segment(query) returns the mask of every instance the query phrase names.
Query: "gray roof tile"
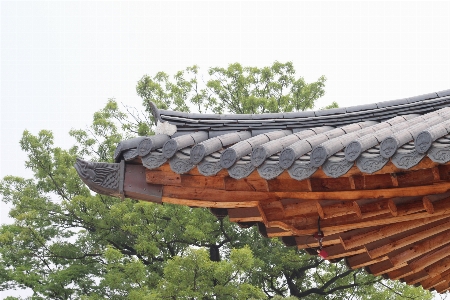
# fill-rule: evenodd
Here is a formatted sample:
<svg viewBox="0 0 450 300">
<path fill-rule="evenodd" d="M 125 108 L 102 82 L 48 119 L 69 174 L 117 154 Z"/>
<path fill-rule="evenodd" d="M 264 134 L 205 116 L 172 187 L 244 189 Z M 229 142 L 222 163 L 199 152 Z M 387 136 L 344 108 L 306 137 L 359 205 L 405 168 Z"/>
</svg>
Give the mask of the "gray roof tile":
<svg viewBox="0 0 450 300">
<path fill-rule="evenodd" d="M 301 180 L 309 177 L 321 167 L 327 176 L 334 177 L 342 176 L 355 164 L 362 172 L 371 173 L 381 169 L 390 159 L 381 156 L 380 143 L 392 136 L 398 143 L 391 159 L 398 168 L 410 168 L 416 164 L 426 155 L 438 163 L 450 162 L 450 139 L 446 138 L 450 130 L 449 112 L 436 110 L 450 106 L 450 90 L 446 90 L 413 97 L 331 110 L 252 115 L 212 114 L 192 114 L 162 110 L 158 111 L 162 119 L 177 126 L 178 132 L 171 137 L 159 135 L 132 139 L 121 142 L 116 151 L 116 159 L 133 159 L 139 155 L 147 168 L 156 168 L 168 161 L 175 173 L 185 173 L 197 166 L 200 173 L 206 176 L 212 176 L 224 167 L 228 168 L 229 175 L 234 178 L 243 178 L 252 173 L 258 166 L 258 172 L 262 178 L 269 179 L 275 178 L 286 170 L 293 179 Z M 149 140 L 158 147 L 149 147 L 149 153 L 140 154 L 139 145 L 143 140 Z M 221 166 L 220 160 L 230 151 L 234 151 L 233 163 Z M 204 146 L 202 158 L 192 161 L 191 152 L 196 153 L 196 147 Z M 322 148 L 325 152 L 325 159 L 315 160 L 317 150 Z M 293 134 L 311 133 L 299 140 Z M 314 133 L 308 128 L 315 128 L 328 125 Z M 314 157 L 314 163 L 310 163 L 310 157 Z M 222 136 L 228 133 L 232 135 Z"/>
</svg>

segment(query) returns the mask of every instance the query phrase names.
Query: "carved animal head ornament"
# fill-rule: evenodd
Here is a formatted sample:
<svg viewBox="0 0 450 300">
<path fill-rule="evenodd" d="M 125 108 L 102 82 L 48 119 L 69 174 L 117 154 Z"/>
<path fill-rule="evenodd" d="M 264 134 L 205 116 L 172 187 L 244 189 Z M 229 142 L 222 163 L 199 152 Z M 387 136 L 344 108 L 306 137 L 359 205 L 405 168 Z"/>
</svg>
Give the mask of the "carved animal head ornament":
<svg viewBox="0 0 450 300">
<path fill-rule="evenodd" d="M 76 162 L 74 166 L 83 182 L 93 191 L 105 194 L 118 196 L 122 196 L 123 192 L 123 182 L 124 162 L 118 163 L 109 163 L 87 162 L 77 158 Z"/>
<path fill-rule="evenodd" d="M 81 178 L 87 180 L 94 182 L 94 181 L 96 177 L 95 168 L 92 162 L 90 162 L 84 161 L 78 158 L 77 157 L 75 166 L 74 166 L 78 173 Z"/>
</svg>

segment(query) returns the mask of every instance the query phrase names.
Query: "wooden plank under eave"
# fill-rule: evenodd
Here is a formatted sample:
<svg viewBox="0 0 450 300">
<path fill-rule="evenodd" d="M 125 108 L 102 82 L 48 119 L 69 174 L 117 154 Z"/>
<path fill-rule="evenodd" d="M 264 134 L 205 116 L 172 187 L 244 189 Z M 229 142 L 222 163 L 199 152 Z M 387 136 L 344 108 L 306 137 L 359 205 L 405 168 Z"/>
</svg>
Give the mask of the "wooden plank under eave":
<svg viewBox="0 0 450 300">
<path fill-rule="evenodd" d="M 272 193 L 282 200 L 284 198 L 310 200 L 332 200 L 351 201 L 363 199 L 375 199 L 373 198 L 387 199 L 395 197 L 401 197 L 424 196 L 431 194 L 441 194 L 447 192 L 450 188 L 450 182 L 440 182 L 432 185 L 397 188 L 370 190 L 348 190 L 342 191 L 300 192 L 274 192 Z"/>
<path fill-rule="evenodd" d="M 355 207 L 355 211 L 359 218 L 369 218 L 375 216 L 384 214 L 390 212 L 388 205 L 389 200 L 387 199 L 383 199 L 378 201 L 366 204 L 361 204 L 357 201 L 354 201 L 353 204 Z"/>
<path fill-rule="evenodd" d="M 317 202 L 317 209 L 319 216 L 323 219 L 327 219 L 336 217 L 345 216 L 351 214 L 357 214 L 355 207 L 353 202 L 344 201 L 346 202 L 341 201 L 334 204 L 328 205 L 323 205 L 319 202 Z"/>
<path fill-rule="evenodd" d="M 288 231 L 278 227 L 270 227 L 266 228 L 267 237 L 277 237 L 288 236 L 292 236 L 292 232 Z"/>
<path fill-rule="evenodd" d="M 449 289 L 450 286 L 450 282 L 449 281 L 446 281 L 442 282 L 435 286 L 435 290 L 439 293 L 442 293 Z"/>
<path fill-rule="evenodd" d="M 305 201 L 298 199 L 281 199 L 280 202 L 282 205 L 283 203 L 284 213 L 286 217 L 290 217 L 304 215 L 310 215 L 310 214 L 314 215 L 318 214 L 317 209 L 316 201 Z"/>
<path fill-rule="evenodd" d="M 378 189 L 382 188 L 383 189 L 396 187 L 394 186 L 391 179 L 391 174 L 382 174 L 370 175 L 366 174 L 364 175 L 352 176 L 354 184 L 356 190 L 373 189 Z"/>
<path fill-rule="evenodd" d="M 444 281 L 446 281 L 447 280 L 443 278 L 439 275 L 434 277 L 429 277 L 420 282 L 420 283 L 424 289 L 430 289 L 434 287 Z"/>
<path fill-rule="evenodd" d="M 412 220 L 408 220 L 401 216 L 402 220 L 393 224 L 386 225 L 372 231 L 364 232 L 360 234 L 352 235 L 349 236 L 347 235 L 341 237 L 341 241 L 345 248 L 348 249 L 355 247 L 361 246 L 365 244 L 394 235 L 400 232 L 406 231 L 423 225 L 443 219 L 449 217 L 445 215 L 438 216 L 428 217 L 430 215 L 421 215 L 424 217 L 422 218 Z"/>
<path fill-rule="evenodd" d="M 358 254 L 364 253 L 366 252 L 364 248 L 355 248 L 351 250 L 345 250 L 341 244 L 335 244 L 337 245 L 333 245 L 325 247 L 324 248 L 328 255 L 327 259 L 332 259 L 345 257 L 352 256 Z"/>
<path fill-rule="evenodd" d="M 422 211 L 425 211 L 425 208 L 422 199 L 416 201 L 404 203 L 402 204 L 396 204 L 391 198 L 388 202 L 388 206 L 390 211 L 393 216 L 403 216 Z"/>
<path fill-rule="evenodd" d="M 390 275 L 391 273 L 395 271 L 399 273 L 401 275 L 410 275 L 406 273 L 411 271 L 407 263 L 403 263 L 396 266 L 392 264 L 389 260 L 385 260 L 371 265 L 369 267 L 370 270 L 373 275 L 377 276 L 388 273 L 389 277 L 393 279 Z"/>
<path fill-rule="evenodd" d="M 348 257 L 346 259 L 347 265 L 352 269 L 356 269 L 369 266 L 389 259 L 387 256 L 380 257 L 375 259 L 371 259 L 368 255 L 367 253 L 363 253 Z"/>
<path fill-rule="evenodd" d="M 249 191 L 268 192 L 269 190 L 268 184 L 266 180 L 261 178 L 253 179 L 247 178 L 239 179 L 235 179 L 228 176 L 227 175 L 224 179 L 225 186 L 225 190 L 230 191 Z"/>
<path fill-rule="evenodd" d="M 412 244 L 419 242 L 432 236 L 440 233 L 450 229 L 450 222 L 448 218 L 418 227 L 411 230 L 404 231 L 403 238 L 401 238 L 397 233 L 392 239 L 388 239 L 386 244 L 386 240 L 382 240 L 380 244 L 383 243 L 381 246 L 375 245 L 378 247 L 370 249 L 373 245 L 370 248 L 366 246 L 367 252 L 371 258 L 375 258 L 380 256 L 385 255 L 393 251 Z"/>
<path fill-rule="evenodd" d="M 181 186 L 187 187 L 198 188 L 214 189 L 223 190 L 225 189 L 225 185 L 224 178 L 222 177 L 212 176 L 208 177 L 204 176 L 195 176 L 186 174 L 182 174 L 181 176 L 180 174 L 181 180 Z"/>
<path fill-rule="evenodd" d="M 157 170 L 152 170 L 146 169 L 146 175 L 145 173 L 147 183 L 166 185 L 170 185 L 181 186 L 181 179 L 180 175 L 173 172 L 165 172 Z"/>
<path fill-rule="evenodd" d="M 164 192 L 163 196 L 176 198 L 177 197 L 186 199 L 190 198 L 192 199 L 207 200 L 222 199 L 226 198 L 232 201 L 242 201 L 244 198 L 249 200 L 256 199 L 260 201 L 271 201 L 284 198 L 298 199 L 325 200 L 353 200 L 369 198 L 380 196 L 384 193 L 388 196 L 394 195 L 409 196 L 417 196 L 422 194 L 439 193 L 444 193 L 448 187 L 450 190 L 450 182 L 446 182 L 429 186 L 425 186 L 406 188 L 393 189 L 389 190 L 363 191 L 322 192 L 271 192 L 249 191 L 229 191 L 225 194 L 222 190 L 183 187 L 173 186 L 165 186 Z M 446 213 L 444 211 L 439 213 Z"/>
<path fill-rule="evenodd" d="M 424 206 L 426 209 L 430 214 L 434 214 L 435 212 L 445 210 L 449 210 L 450 212 L 450 197 L 445 198 L 437 201 L 431 201 L 431 197 L 427 196 L 426 195 L 423 199 Z"/>
<path fill-rule="evenodd" d="M 152 170 L 146 169 L 146 180 L 148 183 L 159 184 L 169 186 L 180 186 L 196 188 L 204 188 L 219 189 L 223 190 L 225 186 L 223 177 L 219 177 L 215 176 L 208 177 L 201 175 L 179 174 L 169 171 Z"/>
<path fill-rule="evenodd" d="M 231 202 L 219 201 L 221 202 L 213 201 L 208 201 L 193 199 L 175 198 L 163 196 L 161 201 L 164 203 L 168 203 L 172 204 L 183 205 L 191 207 L 219 208 L 229 208 L 252 207 L 257 207 L 259 203 L 256 201 L 243 201 L 241 202 L 237 201 Z"/>
<path fill-rule="evenodd" d="M 336 178 L 310 178 L 311 187 L 311 191 L 316 192 L 339 191 L 345 191 L 352 190 L 352 187 L 348 177 L 340 177 Z"/>
<path fill-rule="evenodd" d="M 429 253 L 425 256 L 413 261 L 409 263 L 410 268 L 414 271 L 416 272 L 425 269 L 426 267 L 431 265 L 449 256 L 450 256 L 450 245 L 447 245 L 440 249 L 437 249 Z"/>
<path fill-rule="evenodd" d="M 295 239 L 296 239 L 297 247 L 298 249 L 313 248 L 319 247 L 319 244 L 317 240 L 312 236 L 296 236 Z M 322 241 L 322 245 L 324 246 L 328 246 L 335 245 L 340 243 L 339 237 L 338 233 L 333 235 L 325 236 Z"/>
<path fill-rule="evenodd" d="M 165 186 L 163 192 L 163 197 L 198 200 L 221 202 L 243 202 L 247 201 L 251 202 L 256 201 L 274 201 L 279 200 L 276 196 L 270 193 L 263 192 L 249 191 L 229 191 L 225 192 L 221 190 L 210 189 L 194 188 L 183 187 L 173 186 Z"/>
<path fill-rule="evenodd" d="M 418 243 L 416 243 L 412 246 L 398 254 L 392 257 L 390 255 L 390 261 L 395 265 L 399 265 L 406 262 L 411 260 L 436 249 L 446 244 L 450 243 L 450 230 L 448 230 L 438 234 L 440 235 L 433 236 Z"/>
<path fill-rule="evenodd" d="M 330 232 L 342 232 L 354 229 L 355 228 L 361 228 L 392 224 L 407 221 L 418 220 L 423 219 L 429 217 L 429 214 L 425 212 L 415 214 L 397 217 L 389 217 L 365 219 L 360 219 L 357 221 L 352 220 L 347 223 L 341 219 L 341 223 L 333 219 L 326 219 L 321 222 L 321 227 L 322 231 L 329 233 Z M 298 229 L 298 225 L 301 223 L 296 224 L 295 234 L 298 235 L 311 234 L 315 232 L 316 228 L 313 223 L 306 222 L 306 225 Z M 449 212 L 445 211 L 434 214 L 437 216 L 443 215 L 448 216 Z M 352 215 L 347 216 L 348 219 L 352 218 Z M 337 224 L 333 224 L 334 220 Z"/>
<path fill-rule="evenodd" d="M 309 179 L 307 179 L 300 181 L 291 178 L 287 178 L 283 179 L 283 178 L 278 177 L 274 179 L 272 179 L 267 181 L 268 186 L 268 190 L 272 192 L 275 191 L 293 191 L 298 192 L 296 191 L 308 192 L 312 191 L 311 189 L 311 185 L 309 181 Z"/>
<path fill-rule="evenodd" d="M 438 262 L 426 267 L 425 270 L 431 277 L 434 277 L 443 273 L 450 269 L 450 257 L 446 257 Z"/>
<path fill-rule="evenodd" d="M 430 276 L 426 279 L 422 281 L 421 280 L 421 284 L 424 288 L 429 289 L 434 287 L 438 284 L 443 281 L 450 281 L 450 269 L 446 269 L 446 270 L 439 274 L 437 274 L 434 276 Z"/>
<path fill-rule="evenodd" d="M 403 279 L 407 284 L 412 285 L 413 285 L 422 281 L 428 278 L 429 278 L 429 274 L 422 270 L 418 272 L 405 277 Z"/>
<path fill-rule="evenodd" d="M 405 278 L 412 275 L 422 271 L 427 267 L 437 262 L 444 257 L 447 257 L 450 253 L 448 253 L 450 246 L 447 245 L 426 253 L 415 259 L 414 259 L 407 263 L 407 267 L 399 268 L 396 270 L 390 271 L 388 275 L 392 279 L 396 280 L 401 278 Z"/>
<path fill-rule="evenodd" d="M 263 218 L 258 207 L 250 207 L 246 208 L 242 208 L 228 209 L 228 213 L 229 219 L 232 222 L 252 222 L 254 221 L 259 222 L 263 222 Z"/>
</svg>

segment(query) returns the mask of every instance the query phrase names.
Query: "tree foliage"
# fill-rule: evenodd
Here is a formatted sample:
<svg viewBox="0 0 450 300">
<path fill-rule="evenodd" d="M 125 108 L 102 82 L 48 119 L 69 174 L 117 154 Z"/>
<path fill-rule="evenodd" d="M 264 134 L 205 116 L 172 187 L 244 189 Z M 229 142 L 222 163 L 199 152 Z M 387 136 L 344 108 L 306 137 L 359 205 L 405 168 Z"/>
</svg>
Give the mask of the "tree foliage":
<svg viewBox="0 0 450 300">
<path fill-rule="evenodd" d="M 69 133 L 76 141 L 76 145 L 66 150 L 54 145 L 52 132 L 43 130 L 35 135 L 25 130 L 20 145 L 29 157 L 24 165 L 33 172 L 33 178 L 27 179 L 8 175 L 0 182 L 0 192 L 3 201 L 9 204 L 13 223 L 0 226 L 0 286 L 1 290 L 29 288 L 33 294 L 32 299 L 274 299 L 291 296 L 311 299 L 430 299 L 430 293 L 396 282 L 388 282 L 359 270 L 349 270 L 341 263 L 331 264 L 315 256 L 308 255 L 294 247 L 286 247 L 277 239 L 262 238 L 256 228 L 243 229 L 225 218 L 216 218 L 208 210 L 167 204 L 161 205 L 127 199 L 123 200 L 93 193 L 82 183 L 73 167 L 77 155 L 89 160 L 111 161 L 115 147 L 120 140 L 140 134 L 151 134 L 151 121 L 146 117 L 122 112 L 114 100 L 110 100 L 103 109 L 94 114 L 93 123 L 85 130 L 73 130 Z M 262 101 L 256 106 L 247 106 L 243 100 L 233 106 L 225 101 L 235 101 L 219 92 L 208 100 L 208 109 L 250 112 L 273 111 L 270 102 L 281 100 L 281 110 L 297 109 L 294 96 L 278 97 L 275 91 L 281 91 L 281 87 L 290 82 L 290 88 L 301 85 L 290 79 L 292 71 L 291 64 L 275 64 L 271 67 L 261 69 L 243 68 L 236 63 L 227 69 L 213 68 L 209 72 L 217 77 L 237 69 L 237 81 L 254 73 L 261 77 L 270 76 L 270 94 L 255 94 L 255 99 L 272 96 L 272 100 Z M 185 79 L 183 72 L 175 74 L 175 86 L 171 86 L 167 75 L 159 73 L 152 79 L 144 77 L 137 85 L 145 102 L 150 99 L 165 107 L 174 106 L 185 109 L 187 100 L 204 107 L 209 95 L 195 89 L 195 81 Z M 204 91 L 227 89 L 251 91 L 248 87 L 213 87 L 217 82 L 208 86 Z M 301 109 L 314 104 L 298 104 Z M 194 73 L 195 67 L 187 70 Z"/>
<path fill-rule="evenodd" d="M 275 62 L 270 66 L 261 68 L 255 67 L 243 67 L 238 63 L 230 64 L 227 68 L 215 67 L 208 70 L 208 79 L 200 80 L 198 67 L 194 66 L 178 72 L 171 78 L 165 72 L 159 72 L 154 76 L 144 75 L 137 84 L 137 93 L 145 100 L 149 100 L 156 103 L 158 107 L 165 109 L 170 108 L 180 111 L 189 111 L 191 106 L 201 113 L 211 111 L 215 113 L 224 113 L 253 114 L 275 112 L 287 112 L 312 109 L 316 100 L 325 94 L 325 88 L 326 77 L 321 75 L 316 82 L 308 83 L 301 77 L 297 77 L 292 62 L 283 63 Z"/>
</svg>

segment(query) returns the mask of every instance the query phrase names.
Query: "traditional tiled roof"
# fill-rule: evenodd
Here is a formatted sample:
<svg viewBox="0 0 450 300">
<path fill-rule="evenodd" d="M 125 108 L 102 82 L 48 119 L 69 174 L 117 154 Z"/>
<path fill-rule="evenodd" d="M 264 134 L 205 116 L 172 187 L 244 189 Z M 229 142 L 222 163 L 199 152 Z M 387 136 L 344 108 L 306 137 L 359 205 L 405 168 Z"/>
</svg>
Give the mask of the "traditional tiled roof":
<svg viewBox="0 0 450 300">
<path fill-rule="evenodd" d="M 75 166 L 81 178 L 92 190 L 104 194 L 161 203 L 169 203 L 199 207 L 208 207 L 218 217 L 225 217 L 245 228 L 257 224 L 262 235 L 268 237 L 281 237 L 285 244 L 317 254 L 318 247 L 326 251 L 327 259 L 334 261 L 344 258 L 350 268 L 365 268 L 368 272 L 443 292 L 450 288 L 450 90 L 414 97 L 359 106 L 319 111 L 249 115 L 235 115 L 195 114 L 161 110 L 151 104 L 153 117 L 158 121 L 157 135 L 124 140 L 118 146 L 115 153 L 116 163 L 97 163 L 78 160 Z M 320 229 L 324 235 L 320 242 L 314 238 Z"/>
<path fill-rule="evenodd" d="M 158 110 L 153 104 L 153 115 L 160 122 L 167 122 L 177 127 L 176 133 L 171 136 L 163 134 L 147 137 L 140 137 L 121 142 L 116 151 L 115 158 L 118 163 L 123 158 L 126 162 L 140 157 L 144 166 L 149 169 L 156 169 L 168 161 L 174 173 L 183 174 L 195 168 L 205 176 L 213 176 L 223 169 L 227 170 L 230 177 L 237 179 L 245 178 L 256 170 L 261 177 L 268 180 L 277 177 L 286 170 L 290 177 L 297 180 L 301 180 L 311 177 L 320 167 L 327 176 L 335 178 L 344 175 L 355 165 L 361 172 L 370 174 L 378 171 L 390 161 L 400 169 L 409 169 L 417 164 L 427 154 L 431 160 L 440 163 L 446 163 L 445 147 L 448 141 L 450 109 L 450 90 L 414 97 L 359 106 L 318 111 L 261 114 L 257 115 L 225 115 L 186 113 L 163 110 Z"/>
</svg>

